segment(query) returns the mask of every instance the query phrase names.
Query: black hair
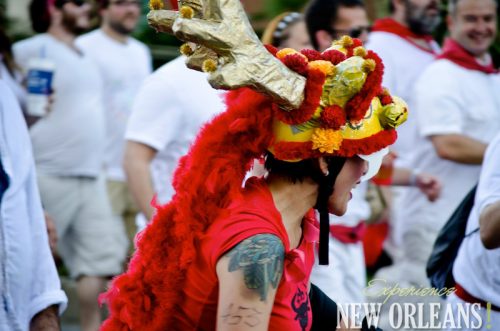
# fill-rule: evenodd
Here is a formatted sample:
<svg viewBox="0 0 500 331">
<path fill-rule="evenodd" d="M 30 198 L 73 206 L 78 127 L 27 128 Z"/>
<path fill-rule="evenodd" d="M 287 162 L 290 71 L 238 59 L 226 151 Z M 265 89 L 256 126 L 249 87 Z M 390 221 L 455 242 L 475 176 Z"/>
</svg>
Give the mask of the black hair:
<svg viewBox="0 0 500 331">
<path fill-rule="evenodd" d="M 29 7 L 29 12 L 31 23 L 32 28 L 35 32 L 40 33 L 46 33 L 50 25 L 51 20 L 50 15 L 48 9 L 48 5 L 47 0 L 31 0 Z"/>
<path fill-rule="evenodd" d="M 336 21 L 339 7 L 365 7 L 363 0 L 312 0 L 306 10 L 305 15 L 305 20 L 310 40 L 314 48 L 318 50 L 319 46 L 316 37 L 316 32 L 322 30 L 330 32 L 332 31 L 332 24 Z"/>
<path fill-rule="evenodd" d="M 319 164 L 318 159 L 305 159 L 300 161 L 294 162 L 289 162 L 276 159 L 272 153 L 267 153 L 265 160 L 265 167 L 270 173 L 285 177 L 293 183 L 300 182 L 307 178 L 310 178 L 319 183 L 320 178 L 323 177 Z"/>
<path fill-rule="evenodd" d="M 392 0 L 389 0 L 388 3 L 388 9 L 390 14 L 393 14 L 395 9 L 394 5 Z"/>
</svg>

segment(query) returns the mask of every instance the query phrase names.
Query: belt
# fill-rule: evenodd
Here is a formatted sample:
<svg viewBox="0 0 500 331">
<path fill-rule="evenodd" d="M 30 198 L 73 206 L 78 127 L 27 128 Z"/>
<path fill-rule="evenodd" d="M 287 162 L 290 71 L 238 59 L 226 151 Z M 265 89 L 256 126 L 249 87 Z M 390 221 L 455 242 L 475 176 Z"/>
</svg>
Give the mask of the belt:
<svg viewBox="0 0 500 331">
<path fill-rule="evenodd" d="M 482 307 L 487 308 L 487 304 L 489 303 L 481 299 L 475 297 L 466 291 L 460 284 L 456 283 L 455 286 L 456 290 L 455 293 L 458 297 L 464 301 L 472 304 L 477 303 L 479 303 Z M 491 304 L 491 310 L 496 312 L 500 312 L 500 307 Z"/>
</svg>

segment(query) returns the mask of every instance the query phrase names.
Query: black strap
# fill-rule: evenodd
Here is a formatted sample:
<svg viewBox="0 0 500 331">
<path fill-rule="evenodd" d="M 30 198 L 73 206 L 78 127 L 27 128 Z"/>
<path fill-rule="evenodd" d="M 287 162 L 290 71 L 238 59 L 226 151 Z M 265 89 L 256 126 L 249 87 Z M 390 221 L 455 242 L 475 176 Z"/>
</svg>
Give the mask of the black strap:
<svg viewBox="0 0 500 331">
<path fill-rule="evenodd" d="M 329 260 L 328 252 L 329 244 L 329 237 L 330 229 L 329 220 L 328 201 L 333 192 L 335 183 L 336 180 L 345 163 L 346 159 L 339 157 L 332 157 L 327 160 L 328 164 L 328 175 L 323 178 L 319 183 L 319 190 L 315 209 L 316 208 L 320 214 L 320 233 L 319 252 L 318 256 L 320 265 L 329 265 Z"/>
</svg>

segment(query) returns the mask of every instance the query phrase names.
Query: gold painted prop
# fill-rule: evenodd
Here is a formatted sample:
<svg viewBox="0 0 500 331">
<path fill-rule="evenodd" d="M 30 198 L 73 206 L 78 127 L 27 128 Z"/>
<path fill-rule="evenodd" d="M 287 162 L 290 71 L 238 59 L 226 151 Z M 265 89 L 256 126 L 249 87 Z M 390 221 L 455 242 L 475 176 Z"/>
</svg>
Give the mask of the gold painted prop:
<svg viewBox="0 0 500 331">
<path fill-rule="evenodd" d="M 158 31 L 169 33 L 184 41 L 196 44 L 192 46 L 187 65 L 191 68 L 200 71 L 204 68 L 209 71 L 209 82 L 216 89 L 234 89 L 247 86 L 270 96 L 284 109 L 289 110 L 299 108 L 304 98 L 305 78 L 289 69 L 265 49 L 253 30 L 239 0 L 196 0 L 184 1 L 180 0 L 179 4 L 180 12 L 176 12 L 160 9 L 152 9 L 148 15 L 148 23 Z M 189 50 L 184 46 L 185 51 Z"/>
</svg>

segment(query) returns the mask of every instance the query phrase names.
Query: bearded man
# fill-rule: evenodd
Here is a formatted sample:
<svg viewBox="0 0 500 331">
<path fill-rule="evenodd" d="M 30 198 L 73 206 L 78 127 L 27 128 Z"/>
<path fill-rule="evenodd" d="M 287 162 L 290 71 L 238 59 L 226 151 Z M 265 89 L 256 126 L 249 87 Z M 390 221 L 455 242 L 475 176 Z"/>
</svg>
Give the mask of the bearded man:
<svg viewBox="0 0 500 331">
<path fill-rule="evenodd" d="M 135 217 L 139 210 L 137 205 L 133 201 L 122 165 L 124 155 L 125 143 L 124 136 L 134 100 L 144 80 L 152 72 L 152 64 L 150 51 L 146 45 L 130 36 L 137 25 L 141 10 L 141 1 L 135 0 L 98 0 L 101 21 L 100 28 L 85 34 L 76 39 L 76 44 L 97 63 L 103 82 L 103 90 L 106 97 L 104 101 L 106 124 L 105 171 L 109 199 L 111 203 L 114 216 L 124 222 L 127 231 L 130 254 L 133 250 L 133 240 L 136 233 Z"/>
<path fill-rule="evenodd" d="M 32 58 L 41 57 L 53 62 L 55 69 L 52 86 L 54 91 L 52 109 L 30 129 L 41 197 L 45 209 L 54 219 L 59 240 L 57 249 L 70 273 L 76 281 L 80 309 L 81 329 L 85 331 L 96 331 L 100 323 L 100 315 L 97 298 L 104 289 L 107 278 L 121 272 L 126 253 L 126 237 L 122 223 L 113 218 L 101 171 L 103 163 L 105 138 L 102 87 L 101 77 L 95 65 L 75 44 L 75 39 L 78 34 L 89 28 L 90 3 L 80 0 L 33 0 L 30 5 L 30 13 L 34 30 L 40 34 L 15 44 L 13 50 L 17 62 L 26 71 Z"/>
</svg>

